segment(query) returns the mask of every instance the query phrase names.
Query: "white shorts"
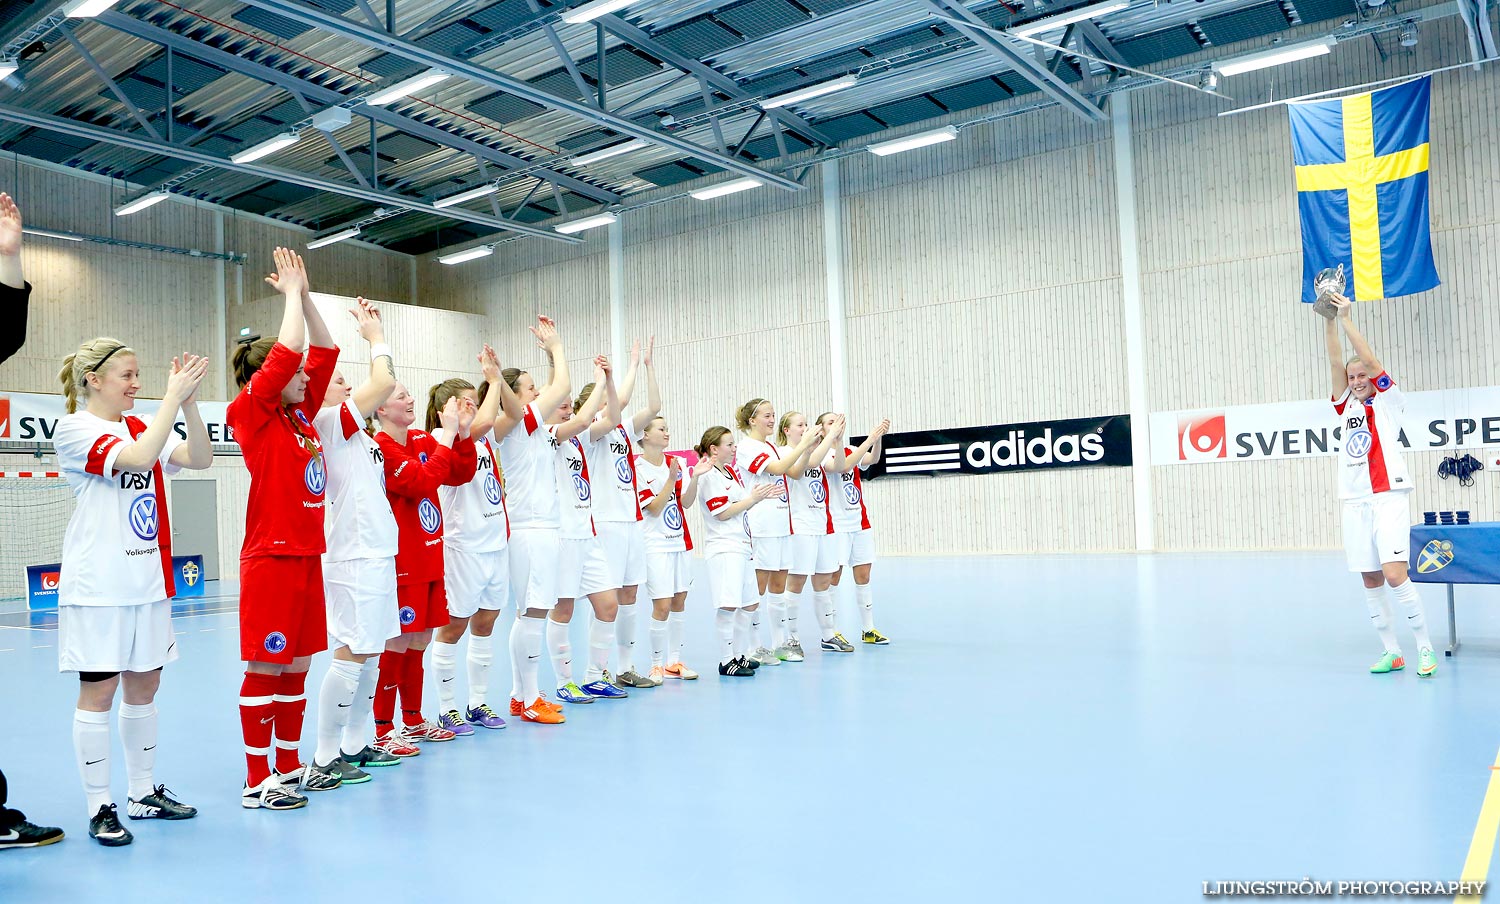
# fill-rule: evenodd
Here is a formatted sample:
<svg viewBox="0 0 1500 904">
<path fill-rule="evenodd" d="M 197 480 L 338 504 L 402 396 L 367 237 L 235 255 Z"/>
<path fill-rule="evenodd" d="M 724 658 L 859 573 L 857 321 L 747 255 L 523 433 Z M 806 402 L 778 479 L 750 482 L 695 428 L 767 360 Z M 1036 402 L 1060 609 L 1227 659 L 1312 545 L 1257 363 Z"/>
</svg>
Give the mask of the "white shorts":
<svg viewBox="0 0 1500 904">
<path fill-rule="evenodd" d="M 741 553 L 725 552 L 708 556 L 706 562 L 712 603 L 715 608 L 734 609 L 756 604 L 759 598 L 757 583 L 751 560 Z"/>
<path fill-rule="evenodd" d="M 830 560 L 836 563 L 834 571 L 841 566 L 856 566 L 872 564 L 875 558 L 873 529 L 863 529 L 858 531 L 843 533 L 835 533 L 832 537 L 833 541 L 831 545 L 833 551 L 830 555 Z"/>
<path fill-rule="evenodd" d="M 650 553 L 647 557 L 647 571 L 646 590 L 649 599 L 670 599 L 678 593 L 689 591 L 692 584 L 692 561 L 690 553 L 683 551 L 666 553 Z"/>
<path fill-rule="evenodd" d="M 517 615 L 524 614 L 526 609 L 551 610 L 556 604 L 560 537 L 556 528 L 527 528 L 513 530 L 507 549 L 510 569 L 510 579 L 517 605 Z"/>
<path fill-rule="evenodd" d="M 597 538 L 604 551 L 611 588 L 638 586 L 647 579 L 648 571 L 644 532 L 639 522 L 596 522 Z"/>
<path fill-rule="evenodd" d="M 334 644 L 348 647 L 355 655 L 372 655 L 383 651 L 387 640 L 396 637 L 401 633 L 396 587 L 395 558 L 367 558 L 335 562 L 324 562 L 322 568 L 325 596 L 327 631 Z"/>
<path fill-rule="evenodd" d="M 169 599 L 130 606 L 58 606 L 58 634 L 59 672 L 150 672 L 179 658 L 171 621 L 171 604 Z"/>
<path fill-rule="evenodd" d="M 1410 541 L 1410 491 L 1381 493 L 1361 499 L 1345 500 L 1343 504 L 1343 536 L 1348 569 L 1352 572 L 1379 572 L 1383 563 L 1409 561 Z"/>
<path fill-rule="evenodd" d="M 561 539 L 560 546 L 556 591 L 558 599 L 576 599 L 616 588 L 610 581 L 608 565 L 602 544 L 595 538 L 585 539 Z"/>
<path fill-rule="evenodd" d="M 480 553 L 461 551 L 445 544 L 444 553 L 445 582 L 449 615 L 455 618 L 470 618 L 479 609 L 496 611 L 503 610 L 509 601 L 510 563 L 506 549 Z"/>
<path fill-rule="evenodd" d="M 790 555 L 788 570 L 790 574 L 804 576 L 826 573 L 836 570 L 837 566 L 825 570 L 819 566 L 831 558 L 832 546 L 827 542 L 833 535 L 807 533 L 790 536 Z"/>
<path fill-rule="evenodd" d="M 788 569 L 791 563 L 792 548 L 790 535 L 779 537 L 752 537 L 752 560 L 755 569 L 765 571 L 783 571 Z"/>
</svg>

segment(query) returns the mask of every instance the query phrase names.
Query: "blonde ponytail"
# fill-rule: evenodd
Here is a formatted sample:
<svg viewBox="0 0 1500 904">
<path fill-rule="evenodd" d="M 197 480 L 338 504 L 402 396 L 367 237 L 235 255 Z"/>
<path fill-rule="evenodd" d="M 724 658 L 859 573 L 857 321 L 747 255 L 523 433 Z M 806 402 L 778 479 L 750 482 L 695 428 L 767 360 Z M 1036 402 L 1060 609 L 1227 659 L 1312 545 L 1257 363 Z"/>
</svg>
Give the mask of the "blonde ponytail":
<svg viewBox="0 0 1500 904">
<path fill-rule="evenodd" d="M 135 352 L 117 339 L 106 337 L 99 337 L 83 344 L 73 353 L 65 357 L 57 378 L 62 385 L 67 412 L 71 414 L 78 410 L 80 398 L 86 400 L 89 392 L 87 374 L 99 371 L 101 367 L 124 356 L 134 356 Z"/>
</svg>

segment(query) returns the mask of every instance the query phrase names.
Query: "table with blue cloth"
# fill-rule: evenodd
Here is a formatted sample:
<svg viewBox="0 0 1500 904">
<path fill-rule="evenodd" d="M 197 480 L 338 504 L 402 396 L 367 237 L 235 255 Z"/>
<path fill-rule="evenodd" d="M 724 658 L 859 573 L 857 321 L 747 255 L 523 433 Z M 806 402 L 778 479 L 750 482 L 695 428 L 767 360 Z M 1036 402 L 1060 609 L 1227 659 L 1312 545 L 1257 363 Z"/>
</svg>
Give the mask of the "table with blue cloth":
<svg viewBox="0 0 1500 904">
<path fill-rule="evenodd" d="M 1451 657 L 1459 647 L 1456 631 L 1454 603 L 1454 584 L 1500 584 L 1500 522 L 1479 522 L 1465 525 L 1419 524 L 1411 528 L 1409 575 L 1412 580 L 1424 583 L 1441 583 L 1447 585 L 1449 644 L 1446 654 Z"/>
</svg>

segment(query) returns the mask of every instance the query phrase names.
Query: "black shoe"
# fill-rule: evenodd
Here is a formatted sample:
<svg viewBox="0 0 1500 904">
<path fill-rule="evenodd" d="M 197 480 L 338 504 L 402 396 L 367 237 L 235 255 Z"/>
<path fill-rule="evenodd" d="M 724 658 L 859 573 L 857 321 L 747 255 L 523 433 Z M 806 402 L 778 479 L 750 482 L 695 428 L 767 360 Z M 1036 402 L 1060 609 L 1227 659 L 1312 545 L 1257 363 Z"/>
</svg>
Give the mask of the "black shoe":
<svg viewBox="0 0 1500 904">
<path fill-rule="evenodd" d="M 198 812 L 195 808 L 184 804 L 172 798 L 164 785 L 158 784 L 151 793 L 137 800 L 133 798 L 128 799 L 127 814 L 132 819 L 158 818 L 168 820 L 181 820 L 193 818 Z"/>
<path fill-rule="evenodd" d="M 133 840 L 133 834 L 119 822 L 115 803 L 100 806 L 98 811 L 90 821 L 89 827 L 90 835 L 103 846 L 128 846 Z"/>
<path fill-rule="evenodd" d="M 402 758 L 370 745 L 366 745 L 358 754 L 342 754 L 343 759 L 354 766 L 361 768 L 395 766 L 400 764 Z"/>
<path fill-rule="evenodd" d="M 332 766 L 338 770 L 343 784 L 357 784 L 371 781 L 371 775 L 355 766 L 342 756 L 334 759 Z"/>
<path fill-rule="evenodd" d="M 9 829 L 0 832 L 0 849 L 11 848 L 25 848 L 49 845 L 63 840 L 64 832 L 61 828 L 55 827 L 38 826 L 25 820 L 24 815 L 16 811 L 15 816 L 21 821 Z"/>
<path fill-rule="evenodd" d="M 283 785 L 291 785 L 305 791 L 318 792 L 337 789 L 342 783 L 341 773 L 336 762 L 325 766 L 320 766 L 311 761 L 300 770 L 300 775 L 291 772 L 283 778 Z"/>
<path fill-rule="evenodd" d="M 743 659 L 736 659 L 726 663 L 720 663 L 718 668 L 720 676 L 731 677 L 754 677 L 754 670 L 744 664 Z"/>
<path fill-rule="evenodd" d="M 759 669 L 762 664 L 754 658 L 746 656 L 739 656 L 737 661 L 741 667 L 748 669 L 753 672 Z"/>
</svg>

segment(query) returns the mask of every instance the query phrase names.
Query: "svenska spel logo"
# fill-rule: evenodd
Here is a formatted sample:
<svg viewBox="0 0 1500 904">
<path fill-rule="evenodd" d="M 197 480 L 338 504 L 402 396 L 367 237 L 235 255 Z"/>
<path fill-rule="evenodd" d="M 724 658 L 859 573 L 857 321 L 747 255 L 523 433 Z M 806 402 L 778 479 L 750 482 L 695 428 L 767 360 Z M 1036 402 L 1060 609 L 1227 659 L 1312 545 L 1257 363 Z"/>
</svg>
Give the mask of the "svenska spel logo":
<svg viewBox="0 0 1500 904">
<path fill-rule="evenodd" d="M 1179 418 L 1179 461 L 1200 461 L 1227 457 L 1226 419 L 1222 411 L 1210 414 Z"/>
<path fill-rule="evenodd" d="M 44 572 L 40 575 L 41 589 L 45 592 L 53 592 L 57 591 L 60 585 L 60 572 Z"/>
<path fill-rule="evenodd" d="M 10 424 L 11 418 L 10 403 L 10 399 L 4 395 L 0 395 L 0 438 L 8 437 L 10 434 Z"/>
</svg>

